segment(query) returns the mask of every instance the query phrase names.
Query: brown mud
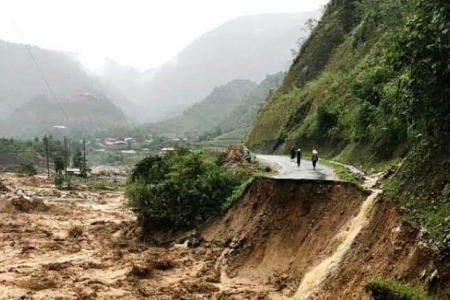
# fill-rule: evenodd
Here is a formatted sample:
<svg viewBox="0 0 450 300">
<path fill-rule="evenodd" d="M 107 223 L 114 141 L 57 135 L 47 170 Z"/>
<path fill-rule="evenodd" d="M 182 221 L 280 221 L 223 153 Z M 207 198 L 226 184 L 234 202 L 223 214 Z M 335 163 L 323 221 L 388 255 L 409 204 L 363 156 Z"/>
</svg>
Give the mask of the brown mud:
<svg viewBox="0 0 450 300">
<path fill-rule="evenodd" d="M 380 196 L 343 182 L 287 180 L 258 178 L 225 215 L 211 221 L 199 230 L 202 242 L 199 247 L 192 249 L 185 244 L 165 247 L 153 247 L 140 243 L 137 238 L 139 232 L 133 215 L 126 206 L 122 191 L 64 191 L 58 190 L 44 177 L 19 177 L 13 174 L 1 174 L 0 187 L 0 299 L 287 299 L 371 299 L 364 287 L 366 281 L 376 277 L 411 282 L 426 290 L 448 292 L 450 279 L 449 255 L 421 242 L 423 232 L 403 222 L 392 203 Z M 438 283 L 430 281 L 430 276 L 436 269 L 439 275 Z"/>
</svg>

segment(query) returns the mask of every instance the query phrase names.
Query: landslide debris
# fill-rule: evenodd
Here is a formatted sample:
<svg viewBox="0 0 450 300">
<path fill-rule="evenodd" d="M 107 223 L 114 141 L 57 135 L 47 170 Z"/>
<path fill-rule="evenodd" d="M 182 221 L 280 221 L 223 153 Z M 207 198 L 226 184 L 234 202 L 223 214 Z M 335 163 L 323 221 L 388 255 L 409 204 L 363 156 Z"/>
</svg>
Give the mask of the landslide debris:
<svg viewBox="0 0 450 300">
<path fill-rule="evenodd" d="M 301 279 L 308 269 L 325 257 L 331 254 L 339 244 L 338 234 L 343 230 L 358 211 L 367 194 L 353 185 L 340 182 L 296 180 L 277 180 L 269 178 L 257 178 L 249 189 L 232 207 L 226 215 L 212 222 L 202 230 L 202 237 L 207 241 L 227 245 L 222 255 L 222 260 L 219 265 L 228 278 L 235 278 L 245 277 L 261 285 L 269 283 L 272 288 L 287 295 L 293 295 Z"/>
<path fill-rule="evenodd" d="M 224 160 L 223 160 L 226 165 L 230 165 L 241 164 L 245 162 L 252 162 L 252 155 L 248 148 L 246 146 L 242 145 L 231 145 L 226 149 Z"/>
<path fill-rule="evenodd" d="M 10 209 L 0 209 L 0 247 L 2 254 L 0 261 L 0 289 L 3 299 L 198 299 L 242 299 L 246 297 L 251 299 L 264 288 L 245 284 L 223 287 L 220 283 L 220 274 L 213 269 L 223 250 L 221 246 L 203 243 L 192 249 L 183 244 L 161 247 L 154 247 L 141 243 L 133 214 L 124 205 L 123 191 L 58 191 L 44 178 L 37 177 L 33 179 L 17 176 L 13 174 L 5 174 L 4 184 L 11 190 L 5 193 L 0 193 L 1 203 L 10 205 Z M 8 199 L 18 196 L 17 193 L 23 193 L 25 200 L 30 202 L 41 197 L 45 205 L 50 208 L 46 211 L 32 210 L 28 213 L 22 213 L 13 207 Z M 102 204 L 98 202 L 99 197 L 106 202 Z"/>
</svg>

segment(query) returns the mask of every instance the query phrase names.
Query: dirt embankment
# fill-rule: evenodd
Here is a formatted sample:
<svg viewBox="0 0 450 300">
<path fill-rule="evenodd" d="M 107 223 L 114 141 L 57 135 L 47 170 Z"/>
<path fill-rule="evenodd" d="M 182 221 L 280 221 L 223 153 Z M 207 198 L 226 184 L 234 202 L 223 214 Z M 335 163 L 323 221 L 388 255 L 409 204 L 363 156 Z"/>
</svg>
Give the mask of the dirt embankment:
<svg viewBox="0 0 450 300">
<path fill-rule="evenodd" d="M 225 256 L 223 268 L 229 277 L 244 277 L 263 285 L 270 283 L 277 285 L 277 289 L 290 296 L 295 292 L 303 276 L 313 264 L 327 258 L 339 244 L 340 240 L 335 238 L 342 229 L 355 215 L 367 195 L 351 185 L 342 182 L 283 180 L 277 180 L 266 178 L 259 178 L 239 201 L 232 208 L 228 214 L 208 225 L 203 231 L 204 240 L 218 241 L 230 246 Z"/>
<path fill-rule="evenodd" d="M 259 178 L 226 215 L 206 225 L 201 232 L 204 240 L 224 245 L 225 249 L 215 266 L 222 274 L 222 285 L 238 282 L 252 282 L 258 285 L 267 287 L 268 295 L 273 298 L 316 299 L 371 299 L 363 286 L 369 279 L 378 278 L 412 282 L 419 286 L 445 290 L 448 279 L 448 262 L 433 249 L 420 242 L 420 231 L 411 227 L 402 221 L 394 205 L 376 194 L 362 191 L 350 184 L 338 182 L 296 181 Z M 438 269 L 441 284 L 434 285 L 428 282 L 434 269 Z"/>
<path fill-rule="evenodd" d="M 338 268 L 327 277 L 317 299 L 346 299 L 373 299 L 365 293 L 364 285 L 367 281 L 374 278 L 387 279 L 407 283 L 432 294 L 448 294 L 450 290 L 450 251 L 446 250 L 440 250 L 429 244 L 424 243 L 424 232 L 402 220 L 395 205 L 387 199 L 380 198 L 367 220 L 366 224 L 359 234 Z"/>
</svg>

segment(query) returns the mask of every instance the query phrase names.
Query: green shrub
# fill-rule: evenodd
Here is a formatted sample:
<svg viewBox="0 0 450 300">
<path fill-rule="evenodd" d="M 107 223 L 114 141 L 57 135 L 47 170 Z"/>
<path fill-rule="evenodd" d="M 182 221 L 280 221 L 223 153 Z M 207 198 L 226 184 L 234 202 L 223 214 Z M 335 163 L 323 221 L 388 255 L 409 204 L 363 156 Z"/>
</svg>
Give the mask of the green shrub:
<svg viewBox="0 0 450 300">
<path fill-rule="evenodd" d="M 58 188 L 62 187 L 62 185 L 64 181 L 64 175 L 60 174 L 61 173 L 56 173 L 55 175 L 54 182 L 57 188 L 58 186 Z"/>
<path fill-rule="evenodd" d="M 253 183 L 254 179 L 253 177 L 241 183 L 238 187 L 234 189 L 233 193 L 228 197 L 224 203 L 223 202 L 222 209 L 223 211 L 227 211 L 234 203 L 247 189 L 252 183 Z"/>
<path fill-rule="evenodd" d="M 311 131 L 309 131 L 308 136 L 311 140 L 321 141 L 325 141 L 333 138 L 339 133 L 337 129 L 339 125 L 339 113 L 335 111 L 329 107 L 323 105 L 319 105 L 317 109 L 315 116 L 314 122 L 312 125 Z"/>
<path fill-rule="evenodd" d="M 377 279 L 373 279 L 366 283 L 366 289 L 371 292 L 375 299 L 388 299 L 411 300 L 430 300 L 434 299 L 423 292 L 409 285 L 394 281 L 388 280 Z"/>
<path fill-rule="evenodd" d="M 371 133 L 373 131 L 373 127 L 376 126 L 377 120 L 377 111 L 376 107 L 371 104 L 367 102 L 363 102 L 360 107 L 355 117 L 355 121 L 353 125 L 353 129 L 352 138 L 354 142 L 370 140 L 373 137 Z"/>
<path fill-rule="evenodd" d="M 213 159 L 204 159 L 201 153 L 194 153 L 184 149 L 178 149 L 173 153 L 163 156 L 149 156 L 140 161 L 133 170 L 126 186 L 126 194 L 130 205 L 136 213 L 144 234 L 154 230 L 165 229 L 178 230 L 194 228 L 216 214 L 220 213 L 223 204 L 241 182 L 241 176 L 236 176 L 227 169 L 216 164 Z"/>
<path fill-rule="evenodd" d="M 34 165 L 30 163 L 25 163 L 27 164 L 22 164 L 19 169 L 19 173 L 24 174 L 30 176 L 35 175 L 37 174 L 37 170 L 35 166 Z"/>
</svg>

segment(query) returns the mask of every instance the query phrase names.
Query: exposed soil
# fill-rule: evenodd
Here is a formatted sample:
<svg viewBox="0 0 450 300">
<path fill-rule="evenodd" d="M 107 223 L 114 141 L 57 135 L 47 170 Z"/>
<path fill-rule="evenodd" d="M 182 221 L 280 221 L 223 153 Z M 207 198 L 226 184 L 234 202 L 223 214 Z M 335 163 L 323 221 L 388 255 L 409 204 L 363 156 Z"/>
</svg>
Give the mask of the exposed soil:
<svg viewBox="0 0 450 300">
<path fill-rule="evenodd" d="M 373 277 L 407 280 L 432 291 L 447 291 L 450 280 L 449 255 L 420 242 L 422 232 L 401 221 L 394 205 L 381 197 L 343 182 L 257 179 L 226 215 L 211 221 L 199 230 L 198 241 L 200 246 L 190 249 L 187 244 L 195 245 L 194 241 L 168 247 L 153 247 L 139 243 L 136 237 L 138 233 L 133 214 L 126 208 L 122 191 L 59 191 L 44 177 L 18 177 L 12 174 L 2 174 L 0 200 L 0 299 L 278 299 L 292 297 L 296 299 L 370 299 L 363 284 Z M 433 270 L 438 270 L 439 280 L 431 281 Z"/>
<path fill-rule="evenodd" d="M 0 299 L 246 299 L 263 299 L 265 294 L 251 285 L 239 284 L 222 289 L 219 282 L 220 278 L 214 272 L 213 266 L 222 253 L 223 248 L 205 244 L 192 250 L 185 245 L 174 245 L 170 248 L 152 247 L 139 243 L 133 215 L 124 204 L 123 191 L 59 191 L 44 177 L 19 177 L 13 174 L 1 174 L 0 182 L 4 187 L 0 193 L 0 293 Z"/>
<path fill-rule="evenodd" d="M 341 242 L 338 235 L 355 215 L 364 200 L 368 195 L 352 185 L 343 182 L 284 180 L 275 180 L 267 178 L 260 178 L 249 190 L 242 199 L 236 203 L 226 216 L 207 225 L 203 232 L 203 236 L 205 240 L 228 244 L 228 250 L 223 254 L 222 268 L 228 277 L 234 280 L 245 278 L 261 286 L 267 286 L 285 296 L 293 296 L 306 272 L 316 263 L 330 256 Z"/>
<path fill-rule="evenodd" d="M 232 208 L 224 217 L 214 220 L 205 226 L 202 231 L 205 240 L 227 246 L 215 268 L 222 273 L 222 286 L 239 282 L 251 282 L 256 286 L 264 286 L 271 299 L 372 299 L 365 289 L 365 283 L 371 279 L 378 278 L 409 282 L 420 288 L 434 293 L 438 291 L 443 294 L 449 291 L 450 257 L 446 250 L 439 251 L 421 241 L 423 232 L 402 221 L 395 205 L 381 196 L 379 190 L 363 192 L 351 184 L 336 182 L 277 180 L 261 177 Z M 365 180 L 369 188 L 377 185 L 376 177 Z M 433 270 L 438 270 L 439 279 L 432 280 Z"/>
</svg>

